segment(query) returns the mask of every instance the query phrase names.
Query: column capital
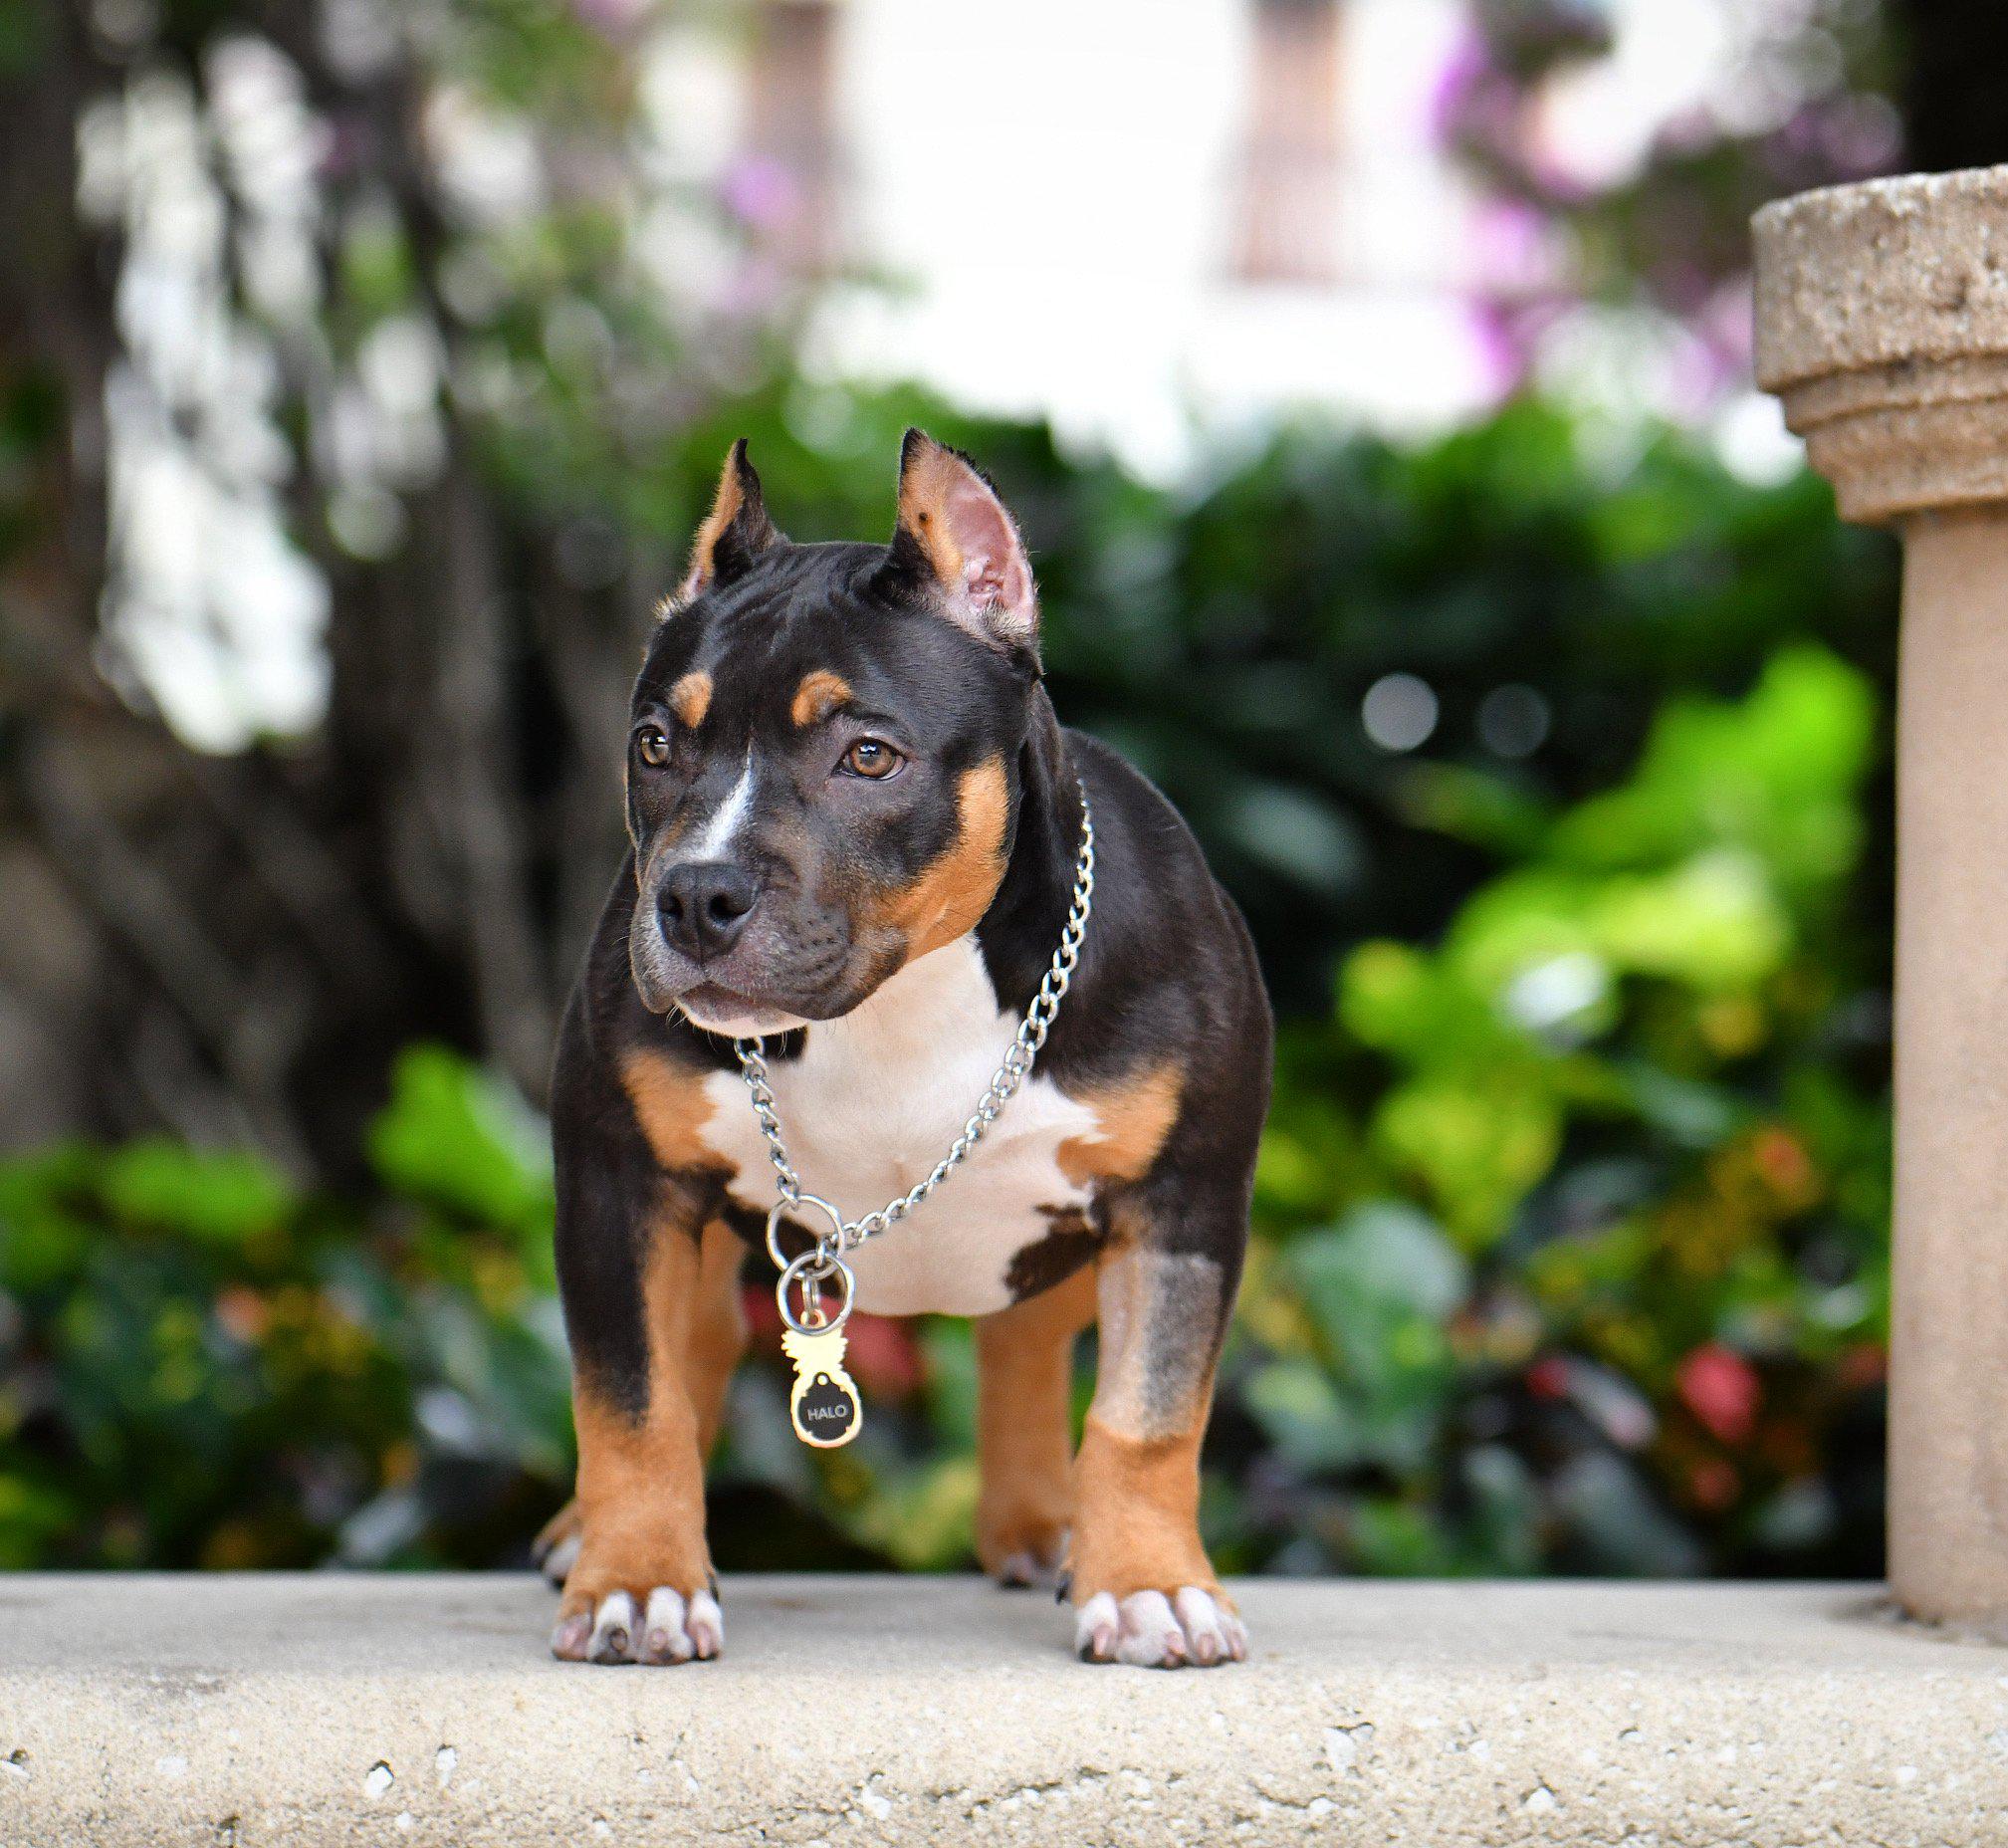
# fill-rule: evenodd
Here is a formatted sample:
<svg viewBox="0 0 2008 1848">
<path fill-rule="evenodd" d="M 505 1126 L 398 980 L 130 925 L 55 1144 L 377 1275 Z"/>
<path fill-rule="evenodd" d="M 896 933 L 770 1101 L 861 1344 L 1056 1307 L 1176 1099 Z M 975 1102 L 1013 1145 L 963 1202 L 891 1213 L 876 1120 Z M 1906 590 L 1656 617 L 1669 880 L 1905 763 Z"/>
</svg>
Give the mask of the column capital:
<svg viewBox="0 0 2008 1848">
<path fill-rule="evenodd" d="M 1756 376 L 1760 385 L 1781 397 L 1789 426 L 1807 440 L 1809 462 L 1832 482 L 1845 518 L 1877 524 L 1925 510 L 2008 502 L 2008 165 L 1948 173 L 1885 179 L 1809 192 L 1768 205 L 1754 216 Z"/>
</svg>

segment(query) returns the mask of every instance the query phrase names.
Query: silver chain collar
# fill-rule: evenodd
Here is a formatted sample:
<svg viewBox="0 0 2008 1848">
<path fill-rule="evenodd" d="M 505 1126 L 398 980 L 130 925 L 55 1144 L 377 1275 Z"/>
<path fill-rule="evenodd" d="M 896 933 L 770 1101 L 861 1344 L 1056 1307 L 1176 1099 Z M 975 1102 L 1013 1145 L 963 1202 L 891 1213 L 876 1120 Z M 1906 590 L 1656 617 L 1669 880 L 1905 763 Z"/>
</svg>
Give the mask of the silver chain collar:
<svg viewBox="0 0 2008 1848">
<path fill-rule="evenodd" d="M 767 1218 L 767 1247 L 781 1275 L 776 1289 L 783 1319 L 800 1333 L 839 1325 L 849 1312 L 855 1283 L 842 1256 L 906 1218 L 963 1163 L 1030 1072 L 1071 983 L 1091 911 L 1095 863 L 1093 822 L 1085 788 L 1076 783 L 1081 805 L 1081 835 L 1070 908 L 1057 948 L 1008 1048 L 969 1118 L 943 1158 L 905 1194 L 854 1221 L 846 1221 L 830 1202 L 804 1190 L 786 1152 L 760 1039 L 736 1038 L 733 1045 L 779 1182 L 780 1198 Z M 789 1210 L 811 1206 L 829 1220 L 832 1231 L 818 1237 L 810 1251 L 789 1262 L 779 1244 L 780 1225 Z M 819 1317 L 818 1286 L 833 1275 L 841 1278 L 841 1301 L 833 1319 L 798 1319 L 788 1300 L 790 1285 L 800 1285 L 808 1314 Z"/>
</svg>

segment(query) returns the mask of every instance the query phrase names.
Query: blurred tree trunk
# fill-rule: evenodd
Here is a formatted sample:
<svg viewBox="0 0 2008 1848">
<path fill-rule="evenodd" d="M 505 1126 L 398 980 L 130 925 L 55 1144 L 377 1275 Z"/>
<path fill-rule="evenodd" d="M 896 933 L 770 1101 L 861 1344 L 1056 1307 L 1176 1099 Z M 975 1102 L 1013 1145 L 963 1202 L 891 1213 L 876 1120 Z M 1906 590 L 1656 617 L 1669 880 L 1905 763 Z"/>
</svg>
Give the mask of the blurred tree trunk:
<svg viewBox="0 0 2008 1848">
<path fill-rule="evenodd" d="M 0 248 L 11 254 L 0 270 L 0 407 L 9 475 L 0 506 L 0 885 L 7 913 L 0 941 L 0 1035 L 10 1056 L 0 1062 L 0 1131 L 10 1141 L 29 1140 L 89 1119 L 96 1099 L 77 1052 L 101 1031 L 102 1008 L 93 988 L 104 925 L 66 868 L 54 837 L 67 834 L 81 852 L 93 821 L 63 797 L 65 744 L 87 749 L 114 714 L 92 660 L 106 526 L 104 384 L 113 345 L 111 256 L 80 224 L 77 210 L 76 123 L 84 108 L 116 80 L 93 55 L 81 19 L 55 0 L 24 9 L 11 60 L 0 71 Z"/>
<path fill-rule="evenodd" d="M 1914 170 L 1935 171 L 1987 165 L 2008 159 L 2008 125 L 2004 125 L 2000 94 L 2002 73 L 2008 70 L 2008 9 L 1964 0 L 1907 0 L 1896 13 L 1908 47 L 1908 79 L 1903 114 L 1907 165 Z"/>
<path fill-rule="evenodd" d="M 0 381 L 19 480 L 0 484 L 0 1148 L 68 1132 L 121 1134 L 160 1126 L 202 1141 L 253 1141 L 300 1173 L 338 1176 L 351 1165 L 397 1046 L 436 1035 L 494 1059 L 541 1098 L 557 1010 L 590 912 L 619 852 L 616 736 L 634 651 L 621 591 L 533 612 L 531 597 L 555 583 L 547 539 L 483 481 L 477 443 L 442 390 L 446 453 L 435 479 L 408 500 L 410 540 L 389 559 L 361 564 L 331 543 L 314 493 L 295 496 L 296 538 L 329 578 L 333 681 L 327 722 L 308 744 L 209 758 L 183 747 L 117 672 L 101 620 L 107 534 L 105 384 L 119 355 L 115 246 L 79 219 L 76 161 L 79 116 L 124 80 L 65 0 L 41 0 L 29 55 L 0 88 Z M 421 295 L 451 344 L 438 296 L 439 218 L 418 144 L 417 85 L 401 62 L 351 81 L 321 61 L 311 0 L 276 0 L 244 11 L 298 66 L 316 110 L 369 137 L 371 180 L 387 178 Z M 154 48 L 200 80 L 200 44 Z"/>
</svg>

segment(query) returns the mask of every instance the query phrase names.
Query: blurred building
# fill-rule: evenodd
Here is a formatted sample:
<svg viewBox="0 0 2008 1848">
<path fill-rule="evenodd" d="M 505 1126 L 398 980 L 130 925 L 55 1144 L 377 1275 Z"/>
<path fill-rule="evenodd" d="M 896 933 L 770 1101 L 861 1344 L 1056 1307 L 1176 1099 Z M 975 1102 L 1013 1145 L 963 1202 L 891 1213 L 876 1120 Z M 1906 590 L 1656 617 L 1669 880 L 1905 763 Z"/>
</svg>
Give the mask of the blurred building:
<svg viewBox="0 0 2008 1848">
<path fill-rule="evenodd" d="M 1440 143 L 1441 89 L 1467 25 L 1458 0 L 1020 0 L 1008 7 L 944 7 L 921 0 L 764 0 L 729 28 L 684 26 L 657 59 L 679 155 L 752 225 L 777 267 L 826 278 L 810 324 L 807 360 L 830 374 L 923 378 L 962 400 L 1001 410 L 1048 413 L 1067 433 L 1107 438 L 1142 466 L 1173 467 L 1188 453 L 1192 428 L 1259 427 L 1279 409 L 1311 402 L 1398 429 L 1442 426 L 1488 404 L 1500 388 L 1471 291 L 1496 279 L 1477 196 Z"/>
<path fill-rule="evenodd" d="M 1049 418 L 1063 438 L 1165 479 L 1306 407 L 1399 434 L 1428 434 L 1485 412 L 1523 382 L 1613 417 L 1670 416 L 1709 430 L 1731 467 L 1760 476 L 1795 464 L 1775 406 L 1747 385 L 1747 294 L 1741 276 L 1706 271 L 1708 296 L 1681 309 L 1585 287 L 1565 216 L 1481 178 L 1456 125 L 1487 56 L 1472 0 L 1040 0 L 953 7 L 923 0 L 570 0 L 622 65 L 622 103 L 591 151 L 450 68 L 425 89 L 420 142 L 455 249 L 438 282 L 445 320 L 412 303 L 369 324 L 346 371 L 331 364 L 320 280 L 335 243 L 372 237 L 367 185 L 336 224 L 334 176 L 367 137 L 315 102 L 294 56 L 249 27 L 221 35 L 192 70 L 165 59 L 95 104 L 78 127 L 80 204 L 119 245 L 117 352 L 107 382 L 111 530 L 105 602 L 109 669 L 208 749 L 311 730 L 328 701 L 329 583 L 289 523 L 303 467 L 326 477 L 328 531 L 343 556 L 378 562 L 403 543 L 409 499 L 437 480 L 456 329 L 485 327 L 500 288 L 494 254 L 573 191 L 619 213 L 623 285 L 716 360 L 703 388 L 731 392 L 743 357 L 781 319 L 808 373 L 828 380 L 921 381 L 973 409 Z M 1599 49 L 1547 78 L 1511 127 L 1553 197 L 1586 200 L 1628 183 L 1667 135 L 1798 125 L 1809 91 L 1801 0 L 1599 0 Z M 376 39 L 328 53 L 358 68 L 399 54 L 394 9 L 330 2 L 331 43 L 374 18 Z M 559 370 L 609 338 L 594 304 L 552 307 L 545 345 Z M 474 404 L 514 390 L 506 354 L 450 380 Z M 312 401 L 313 442 L 296 450 L 294 424 Z"/>
</svg>

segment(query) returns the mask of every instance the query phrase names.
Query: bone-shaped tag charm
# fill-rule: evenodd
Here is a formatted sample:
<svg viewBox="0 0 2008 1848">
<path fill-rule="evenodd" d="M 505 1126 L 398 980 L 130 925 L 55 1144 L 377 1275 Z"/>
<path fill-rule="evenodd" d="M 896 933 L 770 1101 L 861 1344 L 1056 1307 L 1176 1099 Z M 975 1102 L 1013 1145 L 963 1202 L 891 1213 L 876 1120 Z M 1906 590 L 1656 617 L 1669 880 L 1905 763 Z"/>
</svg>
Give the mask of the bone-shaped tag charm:
<svg viewBox="0 0 2008 1848">
<path fill-rule="evenodd" d="M 847 1341 L 839 1326 L 804 1332 L 786 1328 L 782 1335 L 783 1350 L 795 1368 L 788 1409 L 795 1432 L 801 1441 L 816 1448 L 836 1448 L 850 1441 L 861 1427 L 861 1405 L 855 1384 L 842 1366 Z"/>
</svg>

